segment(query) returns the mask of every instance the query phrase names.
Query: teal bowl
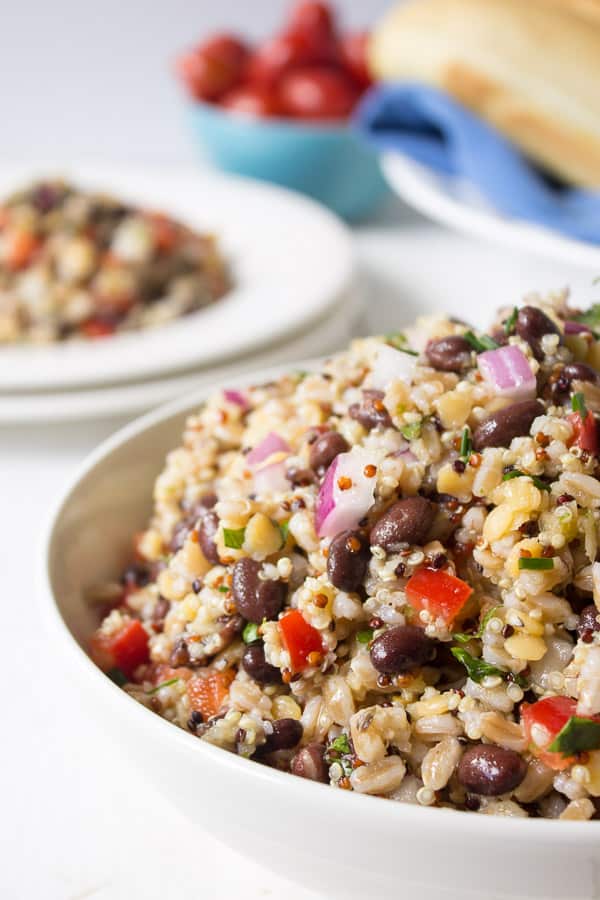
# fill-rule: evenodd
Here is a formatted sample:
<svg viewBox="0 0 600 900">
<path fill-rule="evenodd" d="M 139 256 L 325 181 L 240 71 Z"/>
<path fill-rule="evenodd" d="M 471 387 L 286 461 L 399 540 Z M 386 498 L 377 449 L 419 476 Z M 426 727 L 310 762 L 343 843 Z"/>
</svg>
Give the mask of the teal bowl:
<svg viewBox="0 0 600 900">
<path fill-rule="evenodd" d="M 304 123 L 282 119 L 257 119 L 229 112 L 219 107 L 203 103 L 195 103 L 189 107 L 189 119 L 193 137 L 200 153 L 223 170 L 278 184 L 305 194 L 320 202 L 345 219 L 353 221 L 363 218 L 373 211 L 389 191 L 381 171 L 377 156 L 345 125 Z"/>
</svg>

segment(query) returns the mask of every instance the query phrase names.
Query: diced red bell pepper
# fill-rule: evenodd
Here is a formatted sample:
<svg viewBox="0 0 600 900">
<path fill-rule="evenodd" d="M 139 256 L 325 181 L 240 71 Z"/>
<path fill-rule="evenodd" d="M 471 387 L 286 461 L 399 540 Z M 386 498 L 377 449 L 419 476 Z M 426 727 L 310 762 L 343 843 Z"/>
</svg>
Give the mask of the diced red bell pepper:
<svg viewBox="0 0 600 900">
<path fill-rule="evenodd" d="M 115 667 L 121 670 L 129 679 L 137 667 L 149 660 L 148 635 L 140 621 L 136 619 L 128 620 L 115 634 L 106 635 L 99 629 L 92 637 L 90 643 L 90 654 L 97 665 L 105 671 L 109 671 Z"/>
<path fill-rule="evenodd" d="M 99 318 L 91 318 L 81 325 L 81 332 L 88 338 L 100 338 L 112 335 L 115 331 L 115 325 Z"/>
<path fill-rule="evenodd" d="M 40 246 L 40 241 L 29 231 L 23 229 L 14 230 L 7 238 L 7 245 L 5 262 L 8 267 L 13 270 L 21 269 L 27 266 Z"/>
<path fill-rule="evenodd" d="M 566 757 L 562 753 L 545 751 L 545 748 L 549 746 L 571 717 L 576 715 L 577 702 L 573 699 L 565 696 L 557 696 L 542 699 L 532 704 L 523 704 L 521 708 L 521 719 L 526 737 L 532 753 L 539 758 L 549 767 L 555 770 L 562 770 L 570 766 L 574 762 L 574 757 Z M 543 745 L 539 745 L 532 737 L 532 730 L 536 726 L 548 733 L 548 739 L 544 741 Z"/>
<path fill-rule="evenodd" d="M 190 678 L 187 684 L 187 692 L 191 707 L 195 711 L 200 712 L 205 719 L 215 715 L 219 712 L 222 705 L 228 695 L 230 686 L 236 674 L 232 668 L 221 671 L 212 671 L 207 674 L 200 674 Z"/>
<path fill-rule="evenodd" d="M 472 587 L 465 582 L 445 571 L 427 568 L 421 568 L 415 572 L 406 584 L 405 591 L 410 605 L 418 612 L 425 610 L 434 618 L 441 618 L 447 625 L 451 624 L 466 603 L 473 591 Z"/>
<path fill-rule="evenodd" d="M 290 656 L 291 669 L 295 672 L 300 672 L 310 665 L 308 657 L 312 652 L 323 653 L 323 646 L 320 633 L 304 619 L 299 610 L 291 610 L 282 617 L 279 622 L 279 628 L 283 643 Z"/>
<path fill-rule="evenodd" d="M 574 412 L 568 415 L 567 418 L 574 430 L 574 436 L 572 444 L 594 455 L 598 455 L 600 448 L 600 444 L 598 438 L 598 432 L 596 420 L 592 412 L 588 411 L 584 419 L 579 412 Z"/>
</svg>

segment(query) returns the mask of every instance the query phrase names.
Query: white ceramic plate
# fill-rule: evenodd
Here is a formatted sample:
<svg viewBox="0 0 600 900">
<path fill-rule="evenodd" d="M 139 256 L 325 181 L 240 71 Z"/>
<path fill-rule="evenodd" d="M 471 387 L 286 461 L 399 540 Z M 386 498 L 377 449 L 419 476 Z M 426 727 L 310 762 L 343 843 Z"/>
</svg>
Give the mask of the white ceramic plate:
<svg viewBox="0 0 600 900">
<path fill-rule="evenodd" d="M 202 387 L 232 379 L 254 369 L 287 364 L 293 369 L 295 360 L 324 355 L 345 345 L 355 331 L 361 307 L 358 292 L 354 291 L 346 296 L 333 313 L 291 341 L 281 343 L 262 353 L 252 355 L 206 370 L 189 371 L 184 374 L 160 379 L 99 388 L 31 393 L 0 394 L 0 424 L 34 424 L 97 420 L 113 417 L 134 415 Z"/>
<path fill-rule="evenodd" d="M 3 391 L 86 385 L 101 385 L 215 364 L 257 351 L 307 328 L 330 310 L 349 287 L 354 277 L 353 254 L 348 230 L 334 216 L 314 202 L 293 192 L 240 178 L 194 169 L 158 169 L 97 166 L 31 167 L 0 167 L 0 197 L 36 178 L 58 173 L 84 187 L 100 188 L 148 207 L 162 209 L 199 229 L 217 233 L 233 271 L 234 287 L 225 298 L 204 310 L 155 329 L 92 342 L 82 341 L 46 347 L 0 347 L 0 387 Z"/>
<path fill-rule="evenodd" d="M 395 192 L 407 203 L 428 217 L 443 224 L 479 238 L 489 240 L 520 251 L 539 255 L 553 260 L 600 271 L 600 246 L 565 238 L 547 229 L 502 216 L 483 198 L 470 183 L 456 177 L 442 176 L 404 156 L 384 153 L 381 161 L 384 173 Z"/>
</svg>

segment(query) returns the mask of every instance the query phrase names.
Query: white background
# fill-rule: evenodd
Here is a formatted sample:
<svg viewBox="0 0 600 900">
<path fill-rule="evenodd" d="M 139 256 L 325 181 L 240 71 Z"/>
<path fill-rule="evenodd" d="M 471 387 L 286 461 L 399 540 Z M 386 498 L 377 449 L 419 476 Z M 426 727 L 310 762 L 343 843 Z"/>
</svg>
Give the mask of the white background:
<svg viewBox="0 0 600 900">
<path fill-rule="evenodd" d="M 175 55 L 215 29 L 232 29 L 257 39 L 279 28 L 292 0 L 101 0 L 0 0 L 0 157 L 39 159 L 45 155 L 62 158 L 64 150 L 79 158 L 159 162 L 193 159 L 183 120 L 183 93 L 171 72 Z M 343 22 L 361 27 L 376 19 L 390 4 L 384 0 L 341 0 L 336 4 Z"/>
</svg>

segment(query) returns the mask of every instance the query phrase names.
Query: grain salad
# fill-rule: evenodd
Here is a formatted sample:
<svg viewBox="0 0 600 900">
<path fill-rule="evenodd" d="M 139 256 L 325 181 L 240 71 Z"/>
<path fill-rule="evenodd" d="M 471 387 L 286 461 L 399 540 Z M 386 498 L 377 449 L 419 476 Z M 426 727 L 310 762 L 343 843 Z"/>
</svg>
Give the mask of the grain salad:
<svg viewBox="0 0 600 900">
<path fill-rule="evenodd" d="M 137 701 L 202 740 L 266 765 L 338 788 L 409 803 L 508 816 L 587 820 L 600 817 L 600 481 L 600 337 L 600 307 L 576 311 L 565 292 L 548 297 L 530 296 L 523 307 L 502 309 L 486 334 L 443 316 L 423 319 L 401 333 L 357 340 L 314 372 L 294 372 L 270 383 L 216 393 L 187 421 L 180 446 L 171 452 L 155 485 L 153 514 L 147 528 L 135 536 L 132 562 L 119 581 L 95 587 L 89 598 L 103 605 L 103 618 L 90 643 L 91 658 Z"/>
<path fill-rule="evenodd" d="M 0 343 L 50 343 L 69 339 L 105 337 L 114 333 L 158 325 L 202 308 L 220 298 L 229 287 L 227 269 L 213 236 L 197 233 L 162 213 L 145 210 L 103 194 L 87 192 L 60 180 L 48 180 L 19 191 L 0 204 Z"/>
</svg>

